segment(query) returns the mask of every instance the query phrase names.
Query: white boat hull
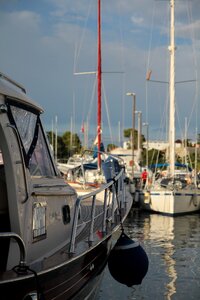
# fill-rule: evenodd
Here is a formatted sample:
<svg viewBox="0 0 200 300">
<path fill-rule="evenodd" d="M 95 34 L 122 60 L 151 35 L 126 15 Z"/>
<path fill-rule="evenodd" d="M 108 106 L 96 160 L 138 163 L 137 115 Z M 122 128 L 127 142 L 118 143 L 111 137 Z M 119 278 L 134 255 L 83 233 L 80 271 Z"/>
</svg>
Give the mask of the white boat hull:
<svg viewBox="0 0 200 300">
<path fill-rule="evenodd" d="M 164 189 L 166 190 L 157 190 L 159 191 L 154 190 L 143 192 L 141 196 L 141 205 L 143 209 L 152 211 L 164 214 L 171 215 L 183 214 L 196 212 L 200 210 L 200 190 L 196 190 L 196 189 L 188 191 L 184 190 L 175 191 Z"/>
</svg>

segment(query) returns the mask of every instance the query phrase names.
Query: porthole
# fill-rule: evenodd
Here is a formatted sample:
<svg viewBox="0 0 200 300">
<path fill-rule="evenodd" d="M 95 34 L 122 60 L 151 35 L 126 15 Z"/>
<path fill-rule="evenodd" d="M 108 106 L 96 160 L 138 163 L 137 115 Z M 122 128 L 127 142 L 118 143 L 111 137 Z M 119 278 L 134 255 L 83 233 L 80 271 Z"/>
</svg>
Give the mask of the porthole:
<svg viewBox="0 0 200 300">
<path fill-rule="evenodd" d="M 70 222 L 71 218 L 70 213 L 70 209 L 69 205 L 64 205 L 62 208 L 63 222 L 65 224 L 71 223 Z"/>
</svg>

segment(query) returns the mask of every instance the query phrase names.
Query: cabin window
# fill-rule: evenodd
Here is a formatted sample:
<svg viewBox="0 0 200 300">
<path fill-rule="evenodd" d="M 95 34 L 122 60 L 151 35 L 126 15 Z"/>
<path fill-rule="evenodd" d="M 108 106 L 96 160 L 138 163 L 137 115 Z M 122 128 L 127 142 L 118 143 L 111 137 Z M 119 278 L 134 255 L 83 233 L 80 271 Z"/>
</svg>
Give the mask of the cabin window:
<svg viewBox="0 0 200 300">
<path fill-rule="evenodd" d="M 29 169 L 32 176 L 55 176 L 55 174 L 47 147 L 46 146 L 46 142 L 43 135 L 40 126 L 38 132 L 38 137 L 36 145 L 32 155 L 30 159 L 29 165 Z"/>
<path fill-rule="evenodd" d="M 27 168 L 29 168 L 31 176 L 40 176 L 49 177 L 56 176 L 56 172 L 53 163 L 46 138 L 40 121 L 39 114 L 40 112 L 33 108 L 22 104 L 17 105 L 12 99 L 8 99 L 9 116 L 11 123 L 15 126 L 17 130 L 23 147 L 24 160 Z"/>
<path fill-rule="evenodd" d="M 37 120 L 37 115 L 33 113 L 22 108 L 21 108 L 14 106 L 10 106 L 12 114 L 16 125 L 26 153 L 27 154 L 30 148 L 34 137 Z"/>
<path fill-rule="evenodd" d="M 32 225 L 33 239 L 34 241 L 42 239 L 46 237 L 46 202 L 42 203 L 41 202 L 39 203 L 35 203 L 33 207 L 33 218 Z"/>
</svg>

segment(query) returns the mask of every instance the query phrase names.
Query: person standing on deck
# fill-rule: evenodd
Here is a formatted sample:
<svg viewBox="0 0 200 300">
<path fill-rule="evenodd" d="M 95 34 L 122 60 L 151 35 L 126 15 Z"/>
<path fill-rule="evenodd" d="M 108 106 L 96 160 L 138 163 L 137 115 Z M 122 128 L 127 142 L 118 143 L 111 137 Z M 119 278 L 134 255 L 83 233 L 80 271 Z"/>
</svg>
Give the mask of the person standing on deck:
<svg viewBox="0 0 200 300">
<path fill-rule="evenodd" d="M 141 175 L 142 183 L 142 188 L 144 188 L 146 183 L 148 174 L 145 168 Z"/>
</svg>

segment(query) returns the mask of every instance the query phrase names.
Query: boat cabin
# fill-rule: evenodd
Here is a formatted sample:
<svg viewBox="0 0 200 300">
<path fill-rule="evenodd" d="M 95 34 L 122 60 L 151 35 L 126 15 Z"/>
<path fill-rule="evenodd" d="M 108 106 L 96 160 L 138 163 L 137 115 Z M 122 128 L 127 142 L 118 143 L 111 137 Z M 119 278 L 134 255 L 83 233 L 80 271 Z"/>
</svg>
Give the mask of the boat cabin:
<svg viewBox="0 0 200 300">
<path fill-rule="evenodd" d="M 0 258 L 0 272 L 12 268 L 19 263 L 20 253 L 20 248 L 16 238 L 8 235 L 13 232 L 21 238 L 25 244 L 27 261 L 34 262 L 46 254 L 48 248 L 52 250 L 66 242 L 70 232 L 74 207 L 74 202 L 77 196 L 75 191 L 64 181 L 52 158 L 52 154 L 40 118 L 43 111 L 37 104 L 33 102 L 27 97 L 25 89 L 20 85 L 4 75 L 0 73 L 0 232 L 5 234 L 4 238 L 1 237 Z"/>
</svg>

